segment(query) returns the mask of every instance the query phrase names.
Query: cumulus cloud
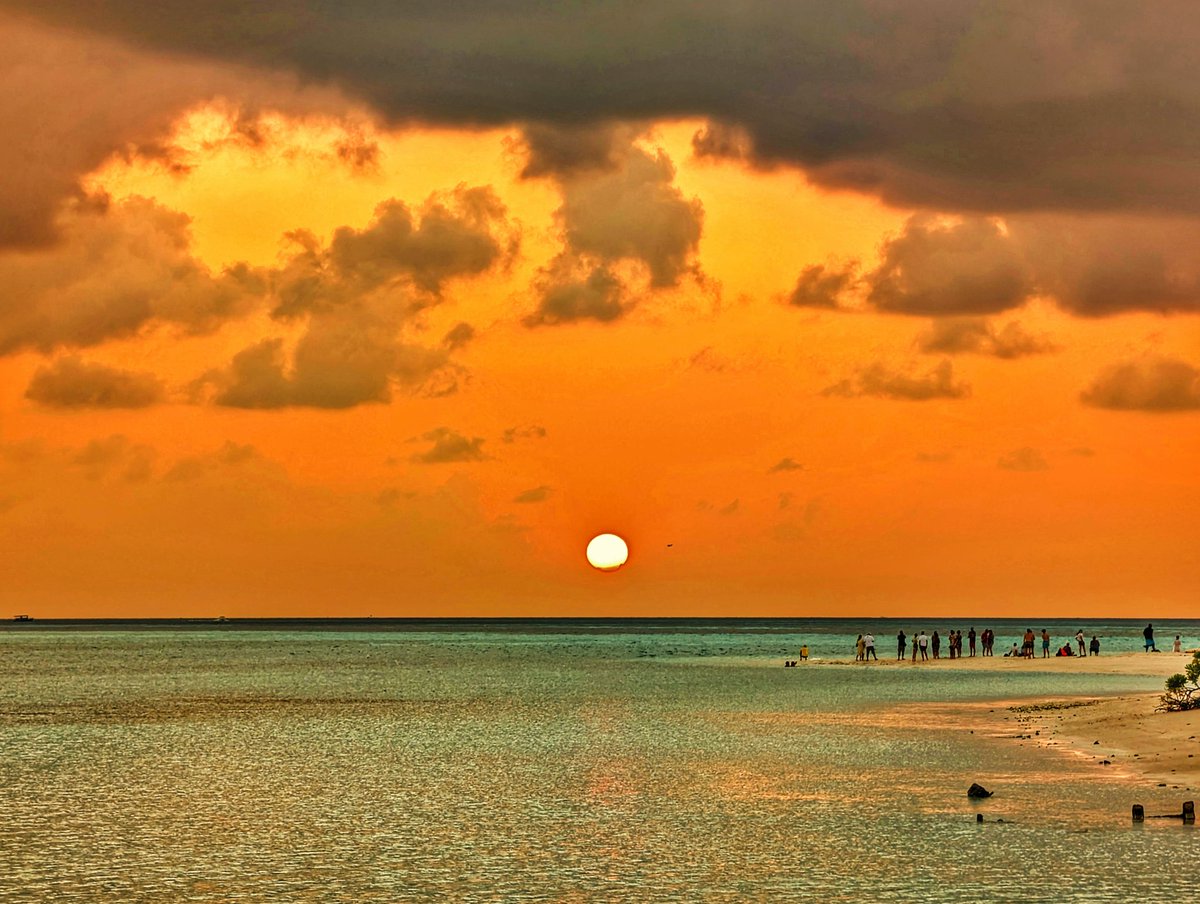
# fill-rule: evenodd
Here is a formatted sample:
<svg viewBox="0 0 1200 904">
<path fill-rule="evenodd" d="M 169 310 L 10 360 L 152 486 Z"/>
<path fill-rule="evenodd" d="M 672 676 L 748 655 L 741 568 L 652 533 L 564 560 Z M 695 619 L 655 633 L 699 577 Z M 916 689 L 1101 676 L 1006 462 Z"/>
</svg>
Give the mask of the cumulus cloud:
<svg viewBox="0 0 1200 904">
<path fill-rule="evenodd" d="M 969 218 L 952 225 L 942 225 L 925 215 L 916 215 L 908 220 L 901 234 L 885 241 L 879 266 L 867 276 L 869 301 L 881 310 L 898 313 L 928 315 L 985 314 L 998 312 L 1021 305 L 1033 291 L 1032 277 L 1018 250 L 994 222 L 980 218 Z"/>
<path fill-rule="evenodd" d="M 535 286 L 539 302 L 537 310 L 524 321 L 532 326 L 590 319 L 609 323 L 633 308 L 632 296 L 617 266 L 640 268 L 629 278 L 639 279 L 644 272 L 648 290 L 676 287 L 686 275 L 700 275 L 695 258 L 703 225 L 703 208 L 698 199 L 687 199 L 674 183 L 675 168 L 662 149 L 650 151 L 634 143 L 638 130 L 627 126 L 604 124 L 593 127 L 527 127 L 525 141 L 529 161 L 524 175 L 549 175 L 556 180 L 563 201 L 555 215 L 563 238 L 563 251 L 542 270 Z"/>
<path fill-rule="evenodd" d="M 395 387 L 437 395 L 450 394 L 458 385 L 445 348 L 429 348 L 400 341 L 395 319 L 356 305 L 312 315 L 288 362 L 282 338 L 265 339 L 237 353 L 227 369 L 207 373 L 200 381 L 215 387 L 214 403 L 220 406 L 259 409 L 302 407 L 342 409 L 362 404 L 389 402 Z"/>
<path fill-rule="evenodd" d="M 412 461 L 423 464 L 435 464 L 483 461 L 486 457 L 481 448 L 485 440 L 481 437 L 470 438 L 446 427 L 440 427 L 414 438 L 409 442 L 426 442 L 431 444 L 427 450 L 412 456 Z"/>
<path fill-rule="evenodd" d="M 1159 356 L 1154 356 L 1135 361 L 1119 363 L 1105 369 L 1081 395 L 1081 401 L 1095 407 L 1121 411 L 1138 411 L 1162 413 L 1200 410 L 1200 369 L 1185 361 Z"/>
<path fill-rule="evenodd" d="M 562 182 L 563 203 L 558 213 L 568 247 L 577 255 L 592 256 L 602 261 L 637 260 L 648 268 L 652 288 L 676 286 L 684 274 L 695 270 L 692 258 L 698 247 L 703 221 L 703 207 L 698 199 L 687 199 L 674 183 L 675 168 L 662 150 L 652 153 L 631 144 L 624 148 L 620 165 L 614 170 Z"/>
<path fill-rule="evenodd" d="M 503 206 L 490 188 L 459 187 L 452 192 L 432 194 L 416 213 L 397 199 L 380 204 L 371 223 L 363 229 L 339 228 L 325 247 L 310 233 L 292 233 L 293 249 L 281 266 L 267 274 L 277 302 L 271 316 L 283 322 L 302 321 L 304 331 L 289 355 L 281 338 L 265 339 L 237 353 L 227 368 L 210 371 L 199 380 L 199 388 L 214 387 L 213 402 L 228 407 L 272 409 L 296 406 L 336 409 L 390 401 L 395 388 L 436 397 L 455 393 L 466 371 L 452 363 L 448 354 L 469 342 L 476 331 L 464 322 L 449 330 L 439 347 L 427 347 L 405 338 L 417 311 L 436 301 L 446 279 L 477 275 L 509 257 L 516 249 Z"/>
<path fill-rule="evenodd" d="M 972 353 L 1009 359 L 1058 351 L 1058 346 L 1047 337 L 1033 334 L 1024 329 L 1018 321 L 1011 321 L 998 329 L 982 318 L 946 318 L 934 321 L 930 330 L 918 338 L 918 346 L 921 352 L 935 354 L 955 354 Z"/>
<path fill-rule="evenodd" d="M 1030 472 L 1046 470 L 1049 466 L 1042 453 L 1032 447 L 1023 447 L 1005 454 L 998 459 L 997 466 L 1002 469 L 1023 472 Z"/>
<path fill-rule="evenodd" d="M 364 228 L 338 227 L 326 248 L 310 232 L 292 232 L 293 251 L 285 263 L 271 276 L 278 303 L 274 313 L 278 317 L 293 317 L 307 312 L 324 310 L 372 292 L 398 288 L 414 288 L 437 295 L 449 279 L 479 275 L 516 251 L 516 236 L 507 223 L 505 207 L 490 187 L 459 187 L 450 192 L 431 195 L 416 212 L 403 202 L 393 198 L 378 205 L 371 223 Z"/>
<path fill-rule="evenodd" d="M 569 261 L 562 261 L 543 273 L 538 285 L 539 305 L 535 312 L 524 319 L 525 325 L 532 326 L 566 323 L 583 320 L 593 320 L 606 323 L 616 320 L 627 311 L 626 288 L 620 279 L 604 265 L 596 265 L 584 274 L 575 274 L 569 270 Z"/>
<path fill-rule="evenodd" d="M 914 374 L 893 369 L 878 361 L 860 369 L 852 378 L 845 379 L 824 389 L 822 395 L 849 397 L 870 396 L 900 400 L 925 401 L 936 399 L 958 399 L 970 396 L 970 386 L 954 378 L 952 362 L 944 359 L 928 372 L 921 374 Z"/>
<path fill-rule="evenodd" d="M 846 292 L 854 286 L 857 277 L 854 267 L 834 268 L 824 265 L 810 265 L 802 270 L 794 287 L 787 297 L 788 303 L 794 306 L 831 309 L 839 309 Z"/>
<path fill-rule="evenodd" d="M 47 407 L 69 409 L 102 408 L 144 408 L 163 400 L 165 393 L 163 383 L 153 374 L 119 369 L 96 363 L 86 362 L 75 356 L 69 356 L 37 369 L 26 391 L 25 397 Z"/>
<path fill-rule="evenodd" d="M 216 274 L 190 254 L 189 218 L 141 197 L 109 205 L 78 204 L 58 220 L 64 241 L 50 250 L 9 251 L 0 256 L 0 286 L 7 297 L 0 307 L 0 354 L 31 348 L 46 352 L 61 346 L 89 347 L 110 339 L 134 335 L 154 323 L 166 323 L 190 333 L 210 332 L 227 319 L 246 313 L 266 291 L 262 273 L 240 264 Z"/>
<path fill-rule="evenodd" d="M 544 485 L 523 491 L 513 498 L 513 503 L 528 504 L 541 503 L 548 499 L 552 491 L 551 487 Z"/>
</svg>

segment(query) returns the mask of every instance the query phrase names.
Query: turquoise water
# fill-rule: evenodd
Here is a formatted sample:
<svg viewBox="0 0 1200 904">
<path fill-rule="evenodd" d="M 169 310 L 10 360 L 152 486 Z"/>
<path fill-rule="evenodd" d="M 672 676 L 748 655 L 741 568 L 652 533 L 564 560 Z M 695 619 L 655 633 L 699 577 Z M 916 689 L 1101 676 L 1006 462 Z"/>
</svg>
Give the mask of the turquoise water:
<svg viewBox="0 0 1200 904">
<path fill-rule="evenodd" d="M 930 668 L 778 667 L 800 642 L 841 657 L 856 632 L 839 623 L 415 625 L 17 626 L 0 629 L 0 813 L 0 901 L 574 901 L 915 900 L 1111 901 L 1171 894 L 1193 882 L 1197 834 L 1173 821 L 1130 826 L 1129 805 L 1137 799 L 1152 813 L 1178 811 L 1185 789 L 1122 785 L 1099 767 L 1016 741 L 988 737 L 975 717 L 947 712 L 942 702 L 1159 689 L 1161 679 L 1074 674 L 963 672 Z M 1140 624 L 1107 625 L 1111 646 L 1140 643 Z M 978 806 L 964 797 L 972 780 L 994 789 L 997 796 Z"/>
</svg>

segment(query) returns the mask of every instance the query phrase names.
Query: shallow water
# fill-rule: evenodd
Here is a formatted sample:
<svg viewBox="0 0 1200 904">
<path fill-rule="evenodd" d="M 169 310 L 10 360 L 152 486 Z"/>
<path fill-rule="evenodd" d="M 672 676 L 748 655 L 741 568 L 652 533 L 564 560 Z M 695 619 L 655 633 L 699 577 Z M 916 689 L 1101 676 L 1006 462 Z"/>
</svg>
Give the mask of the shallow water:
<svg viewBox="0 0 1200 904">
<path fill-rule="evenodd" d="M 1185 790 L 1124 786 L 1099 767 L 1034 747 L 977 734 L 921 703 L 1159 689 L 1161 679 L 1094 675 L 777 667 L 802 639 L 832 653 L 854 636 L 841 625 L 806 623 L 799 632 L 743 623 L 656 626 L 539 624 L 499 626 L 156 626 L 148 628 L 25 625 L 0 631 L 0 758 L 6 777 L 0 788 L 0 901 L 745 900 L 1113 901 L 1191 886 L 1195 830 L 1166 821 L 1131 827 L 1127 813 L 1135 798 L 1153 812 L 1178 811 Z M 995 789 L 997 796 L 978 806 L 964 797 L 972 780 Z M 1127 625 L 1125 638 L 1140 642 L 1140 626 Z"/>
</svg>

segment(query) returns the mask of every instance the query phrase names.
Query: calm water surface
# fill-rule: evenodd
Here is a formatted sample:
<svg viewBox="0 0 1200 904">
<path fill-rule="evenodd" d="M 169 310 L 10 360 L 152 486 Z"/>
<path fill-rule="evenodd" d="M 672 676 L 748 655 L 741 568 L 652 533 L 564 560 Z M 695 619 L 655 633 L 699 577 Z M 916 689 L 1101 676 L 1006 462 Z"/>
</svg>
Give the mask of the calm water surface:
<svg viewBox="0 0 1200 904">
<path fill-rule="evenodd" d="M 504 624 L 278 625 L 25 625 L 0 628 L 0 901 L 807 901 L 1106 901 L 1173 896 L 1195 880 L 1196 831 L 1167 821 L 1131 828 L 1127 813 L 1135 797 L 1151 812 L 1178 811 L 1185 790 L 1122 786 L 1101 768 L 1011 740 L 994 739 L 924 703 L 1159 689 L 1160 679 L 1072 674 L 954 672 L 919 668 L 777 667 L 805 641 L 817 656 L 845 656 L 860 626 L 837 622 L 535 623 Z M 1140 622 L 1082 626 L 1103 634 L 1108 649 L 1140 649 Z M 998 792 L 984 805 L 968 802 L 964 788 L 977 779 Z M 1196 643 L 1200 624 L 1160 627 L 1160 644 L 1179 630 Z M 1001 641 L 1024 628 L 994 624 Z M 1057 637 L 1081 626 L 1047 623 Z M 900 623 L 871 623 L 886 638 Z"/>
</svg>

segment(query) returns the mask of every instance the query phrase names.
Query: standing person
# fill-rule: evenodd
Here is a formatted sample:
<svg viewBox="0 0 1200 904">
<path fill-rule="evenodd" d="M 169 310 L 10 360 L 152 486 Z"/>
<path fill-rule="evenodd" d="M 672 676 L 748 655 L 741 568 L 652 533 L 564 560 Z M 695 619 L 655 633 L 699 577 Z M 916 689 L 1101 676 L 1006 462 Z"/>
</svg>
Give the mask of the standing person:
<svg viewBox="0 0 1200 904">
<path fill-rule="evenodd" d="M 976 632 L 973 626 L 968 631 L 969 655 L 974 658 L 976 654 Z"/>
<path fill-rule="evenodd" d="M 904 630 L 900 629 L 897 635 L 897 644 L 898 654 L 897 659 L 901 661 L 905 659 L 906 655 L 906 643 L 907 639 Z"/>
<path fill-rule="evenodd" d="M 1155 645 L 1153 628 L 1152 623 L 1148 623 L 1147 627 L 1143 630 L 1144 642 L 1144 651 L 1148 652 L 1152 651 L 1159 652 Z"/>
<path fill-rule="evenodd" d="M 1028 627 L 1023 638 L 1022 653 L 1023 657 L 1028 658 L 1033 658 L 1033 654 L 1035 638 L 1034 632 Z"/>
<path fill-rule="evenodd" d="M 1178 653 L 1182 652 L 1181 640 L 1181 636 L 1177 634 L 1174 640 L 1172 650 L 1173 652 Z"/>
<path fill-rule="evenodd" d="M 929 639 L 923 630 L 920 633 L 918 640 L 920 650 L 921 658 L 923 662 L 928 660 L 928 656 L 927 652 Z"/>
<path fill-rule="evenodd" d="M 867 633 L 863 639 L 865 649 L 864 660 L 871 659 L 878 661 L 875 649 L 875 639 L 873 633 Z"/>
<path fill-rule="evenodd" d="M 947 634 L 947 643 L 950 659 L 954 659 L 956 656 L 955 641 L 955 632 L 951 629 Z"/>
<path fill-rule="evenodd" d="M 936 659 L 940 658 L 940 649 L 941 641 L 938 632 L 935 630 L 932 635 L 932 658 Z"/>
<path fill-rule="evenodd" d="M 1080 656 L 1086 656 L 1085 637 L 1081 627 L 1077 632 L 1075 636 L 1076 643 L 1077 643 Z"/>
<path fill-rule="evenodd" d="M 859 634 L 857 638 L 855 647 L 856 651 L 855 660 L 856 662 L 864 660 L 865 644 L 864 639 L 862 634 Z"/>
<path fill-rule="evenodd" d="M 1043 658 L 1049 658 L 1050 641 L 1050 637 L 1047 630 L 1044 627 L 1041 634 Z"/>
<path fill-rule="evenodd" d="M 1093 635 L 1090 644 L 1090 655 L 1099 655 L 1100 643 L 1097 636 Z"/>
<path fill-rule="evenodd" d="M 990 628 L 986 628 L 981 634 L 982 652 L 982 656 L 989 656 L 993 655 L 992 650 L 992 632 Z"/>
</svg>

